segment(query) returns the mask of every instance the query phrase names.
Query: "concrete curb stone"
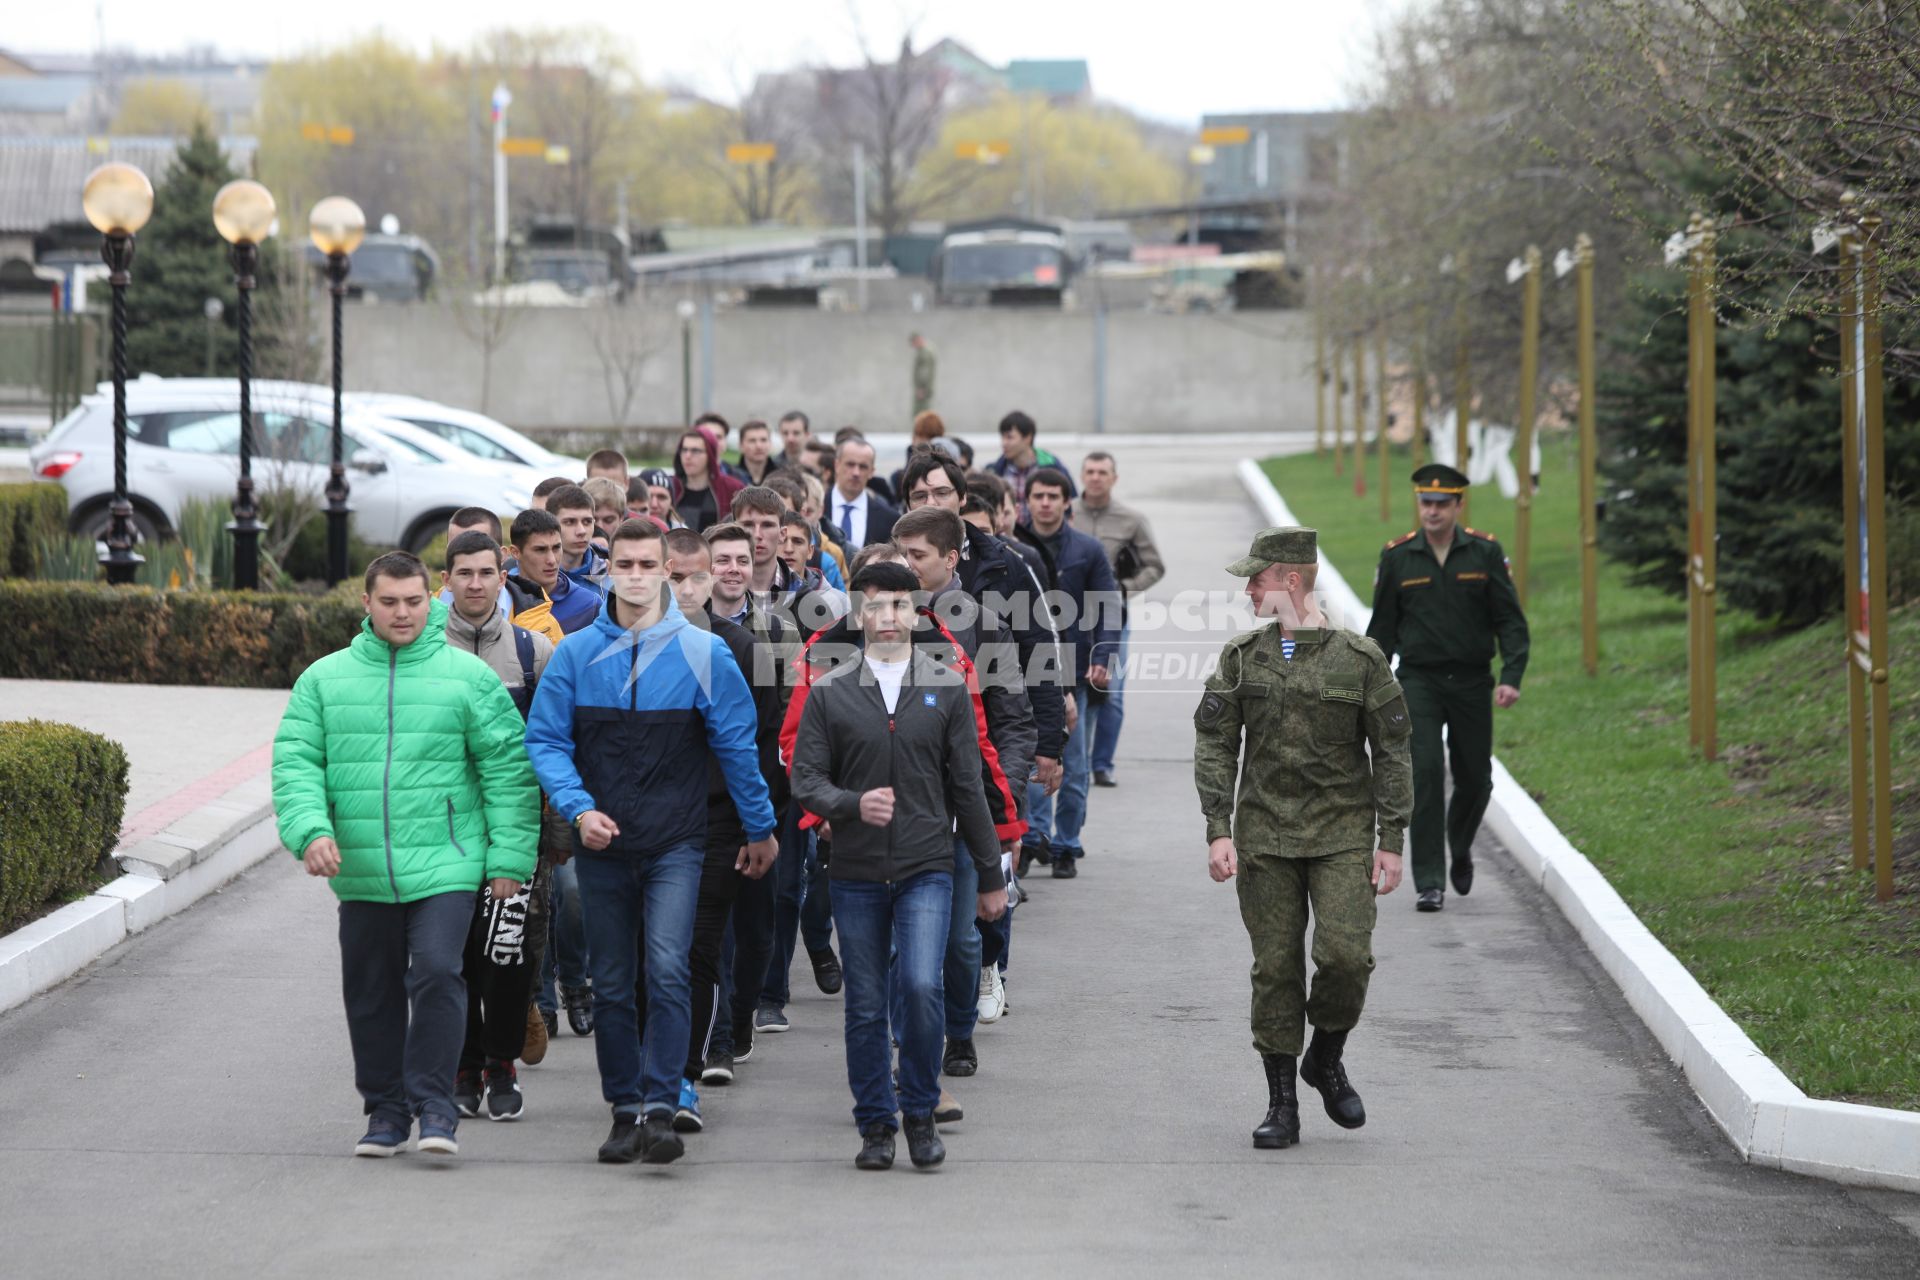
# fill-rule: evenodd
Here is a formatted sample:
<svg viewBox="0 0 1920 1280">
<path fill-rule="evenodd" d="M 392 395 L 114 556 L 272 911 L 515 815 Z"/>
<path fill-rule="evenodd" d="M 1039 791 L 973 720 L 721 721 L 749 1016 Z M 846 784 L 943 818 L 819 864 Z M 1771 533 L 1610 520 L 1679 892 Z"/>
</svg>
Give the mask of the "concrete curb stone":
<svg viewBox="0 0 1920 1280">
<path fill-rule="evenodd" d="M 1920 1191 L 1920 1113 L 1808 1098 L 1757 1046 L 1641 921 L 1596 867 L 1579 852 L 1496 758 L 1493 763 L 1494 791 L 1485 822 L 1517 864 L 1556 904 L 1670 1057 L 1679 1065 L 1702 1103 L 1748 1162 L 1848 1184 Z M 1243 458 L 1237 469 L 1242 485 L 1271 526 L 1299 523 L 1257 462 Z M 1363 627 L 1371 612 L 1322 553 L 1317 588 L 1334 612 Z"/>
<path fill-rule="evenodd" d="M 167 828 L 113 855 L 125 873 L 92 894 L 0 938 L 0 1013 L 62 982 L 127 938 L 192 905 L 281 848 L 270 800 L 270 782 L 264 770 L 210 802 L 174 820 Z"/>
</svg>

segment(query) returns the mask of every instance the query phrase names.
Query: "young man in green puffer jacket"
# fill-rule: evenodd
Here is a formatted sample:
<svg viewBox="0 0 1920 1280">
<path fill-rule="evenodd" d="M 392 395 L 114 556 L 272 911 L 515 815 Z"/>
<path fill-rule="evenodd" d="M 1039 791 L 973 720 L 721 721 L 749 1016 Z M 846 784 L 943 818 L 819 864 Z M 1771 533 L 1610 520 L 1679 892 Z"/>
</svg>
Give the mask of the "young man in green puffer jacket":
<svg viewBox="0 0 1920 1280">
<path fill-rule="evenodd" d="M 446 606 L 433 598 L 426 568 L 415 556 L 397 551 L 377 558 L 367 569 L 364 600 L 369 616 L 351 645 L 314 663 L 296 683 L 275 740 L 272 780 L 279 835 L 311 875 L 329 878 L 338 898 L 343 987 L 356 1079 L 370 1123 L 354 1154 L 384 1157 L 402 1150 L 418 1117 L 420 1151 L 455 1154 L 458 1117 L 451 1094 L 467 1019 L 461 955 L 482 883 L 499 899 L 510 898 L 533 873 L 538 840 L 538 791 L 524 748 L 521 720 L 504 685 L 482 659 L 450 648 L 445 641 Z"/>
</svg>

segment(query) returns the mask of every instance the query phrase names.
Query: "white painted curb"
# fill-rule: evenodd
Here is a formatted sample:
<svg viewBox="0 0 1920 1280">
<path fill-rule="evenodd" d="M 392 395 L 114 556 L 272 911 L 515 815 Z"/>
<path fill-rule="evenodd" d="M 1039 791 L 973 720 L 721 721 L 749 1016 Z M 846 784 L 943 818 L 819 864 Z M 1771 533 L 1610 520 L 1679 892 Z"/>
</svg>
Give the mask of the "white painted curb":
<svg viewBox="0 0 1920 1280">
<path fill-rule="evenodd" d="M 1493 763 L 1494 787 L 1485 822 L 1521 867 L 1557 905 L 1669 1056 L 1680 1066 L 1701 1101 L 1747 1161 L 1849 1184 L 1920 1191 L 1920 1113 L 1811 1099 L 1777 1068 L 1638 918 L 1600 872 L 1566 838 L 1497 759 Z M 1256 461 L 1244 458 L 1237 468 L 1243 485 L 1271 526 L 1300 524 Z M 1362 628 L 1371 612 L 1322 552 L 1317 587 L 1335 614 Z"/>
<path fill-rule="evenodd" d="M 66 980 L 130 936 L 199 901 L 281 847 L 271 805 L 247 803 L 258 789 L 257 779 L 182 818 L 155 839 L 173 837 L 179 858 L 168 866 L 166 879 L 133 849 L 120 851 L 121 866 L 134 868 L 92 894 L 0 938 L 0 1013 Z M 150 839 L 135 847 L 144 850 L 155 843 Z"/>
</svg>

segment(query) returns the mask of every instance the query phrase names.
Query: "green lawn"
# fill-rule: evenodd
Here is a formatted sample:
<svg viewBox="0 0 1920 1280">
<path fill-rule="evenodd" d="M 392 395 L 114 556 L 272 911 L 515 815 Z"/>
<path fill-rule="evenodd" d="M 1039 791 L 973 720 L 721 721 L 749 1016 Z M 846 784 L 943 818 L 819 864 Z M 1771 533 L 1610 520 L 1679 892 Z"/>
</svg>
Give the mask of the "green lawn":
<svg viewBox="0 0 1920 1280">
<path fill-rule="evenodd" d="M 1580 666 L 1576 456 L 1564 438 L 1547 443 L 1535 513 L 1529 601 L 1533 651 L 1520 705 L 1496 716 L 1496 753 L 1571 841 L 1599 867 L 1644 921 L 1783 1070 L 1811 1096 L 1920 1110 L 1920 795 L 1910 781 L 1920 733 L 1920 671 L 1911 662 L 1920 633 L 1920 605 L 1896 612 L 1891 627 L 1897 895 L 1888 905 L 1874 901 L 1870 874 L 1850 870 L 1845 684 L 1840 621 L 1795 633 L 1777 633 L 1749 617 L 1722 612 L 1719 629 L 1719 763 L 1708 764 L 1688 749 L 1685 601 L 1624 584 L 1624 574 L 1601 559 L 1601 670 L 1589 679 Z M 1413 527 L 1405 457 L 1396 458 L 1393 521 L 1380 521 L 1376 462 L 1369 458 L 1369 494 L 1360 500 L 1327 460 L 1307 455 L 1264 464 L 1296 516 L 1320 531 L 1322 549 L 1366 600 L 1381 545 Z M 1471 526 L 1494 533 L 1512 556 L 1513 506 L 1489 486 L 1472 494 Z"/>
</svg>

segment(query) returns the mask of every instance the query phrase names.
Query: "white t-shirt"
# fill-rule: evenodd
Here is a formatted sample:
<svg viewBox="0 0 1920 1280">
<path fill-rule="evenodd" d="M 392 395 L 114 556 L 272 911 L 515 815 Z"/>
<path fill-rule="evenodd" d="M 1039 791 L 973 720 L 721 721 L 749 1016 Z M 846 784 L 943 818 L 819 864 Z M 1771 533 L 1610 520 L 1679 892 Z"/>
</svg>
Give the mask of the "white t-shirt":
<svg viewBox="0 0 1920 1280">
<path fill-rule="evenodd" d="M 884 661 L 868 655 L 866 661 L 878 684 L 889 713 L 895 712 L 910 660 Z"/>
</svg>

